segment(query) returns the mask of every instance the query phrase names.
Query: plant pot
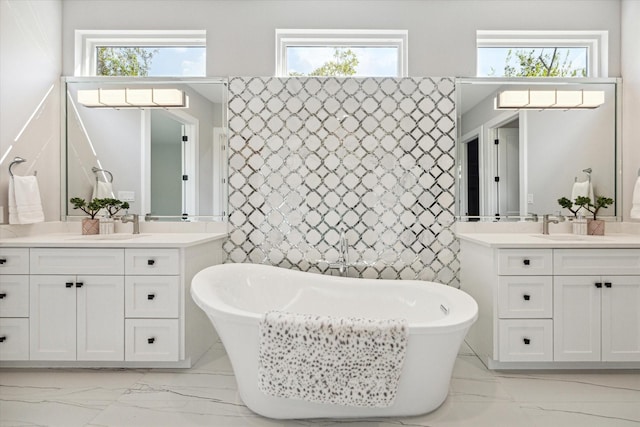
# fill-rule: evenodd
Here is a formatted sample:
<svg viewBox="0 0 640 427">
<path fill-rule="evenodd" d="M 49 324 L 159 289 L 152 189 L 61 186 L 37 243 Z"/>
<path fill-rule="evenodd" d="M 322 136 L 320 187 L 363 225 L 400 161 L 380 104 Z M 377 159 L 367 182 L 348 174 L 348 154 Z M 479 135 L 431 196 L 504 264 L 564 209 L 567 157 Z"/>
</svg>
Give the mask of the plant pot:
<svg viewBox="0 0 640 427">
<path fill-rule="evenodd" d="M 587 234 L 590 235 L 604 235 L 605 229 L 605 221 L 603 220 L 597 220 L 589 219 L 587 222 Z"/>
<path fill-rule="evenodd" d="M 82 235 L 92 235 L 99 234 L 99 219 L 95 219 L 85 218 L 82 221 Z"/>
</svg>

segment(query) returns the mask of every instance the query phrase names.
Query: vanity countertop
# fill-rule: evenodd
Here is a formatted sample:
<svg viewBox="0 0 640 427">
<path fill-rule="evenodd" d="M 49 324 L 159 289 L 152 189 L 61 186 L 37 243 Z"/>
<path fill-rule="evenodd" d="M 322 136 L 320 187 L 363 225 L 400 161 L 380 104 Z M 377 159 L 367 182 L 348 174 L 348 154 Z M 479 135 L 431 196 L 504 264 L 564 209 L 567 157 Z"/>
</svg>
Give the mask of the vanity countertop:
<svg viewBox="0 0 640 427">
<path fill-rule="evenodd" d="M 52 234 L 44 234 L 25 237 L 0 238 L 0 247 L 58 247 L 65 248 L 69 247 L 114 248 L 181 248 L 226 238 L 228 233 L 145 233 L 137 234 L 123 233 L 88 235 L 82 235 L 74 233 L 56 233 Z"/>
<path fill-rule="evenodd" d="M 462 240 L 468 241 L 488 247 L 499 248 L 610 248 L 640 248 L 640 235 L 636 234 L 626 234 L 618 233 L 601 236 L 576 235 L 572 234 L 548 234 L 550 235 L 519 233 L 458 233 L 456 236 Z"/>
</svg>

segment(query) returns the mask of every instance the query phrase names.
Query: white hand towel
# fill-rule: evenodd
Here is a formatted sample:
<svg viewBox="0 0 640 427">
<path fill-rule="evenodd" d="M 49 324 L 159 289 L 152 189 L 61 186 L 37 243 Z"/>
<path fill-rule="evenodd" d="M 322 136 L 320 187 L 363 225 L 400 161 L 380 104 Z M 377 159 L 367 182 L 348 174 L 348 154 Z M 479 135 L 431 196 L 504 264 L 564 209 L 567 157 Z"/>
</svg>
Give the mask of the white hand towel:
<svg viewBox="0 0 640 427">
<path fill-rule="evenodd" d="M 108 182 L 96 181 L 93 192 L 92 199 L 97 198 L 115 198 L 113 191 L 112 184 Z"/>
<path fill-rule="evenodd" d="M 640 177 L 638 177 L 636 181 L 633 193 L 632 202 L 632 207 L 630 213 L 630 219 L 640 219 Z"/>
<path fill-rule="evenodd" d="M 30 224 L 44 221 L 44 216 L 37 179 L 35 176 L 14 176 L 10 179 L 9 188 L 9 224 Z"/>
<path fill-rule="evenodd" d="M 572 203 L 578 197 L 589 197 L 592 204 L 596 202 L 595 201 L 593 187 L 590 181 L 585 181 L 583 182 L 575 182 L 573 185 L 571 199 Z M 586 217 L 589 213 L 586 209 L 581 208 L 576 212 L 581 214 Z"/>
</svg>

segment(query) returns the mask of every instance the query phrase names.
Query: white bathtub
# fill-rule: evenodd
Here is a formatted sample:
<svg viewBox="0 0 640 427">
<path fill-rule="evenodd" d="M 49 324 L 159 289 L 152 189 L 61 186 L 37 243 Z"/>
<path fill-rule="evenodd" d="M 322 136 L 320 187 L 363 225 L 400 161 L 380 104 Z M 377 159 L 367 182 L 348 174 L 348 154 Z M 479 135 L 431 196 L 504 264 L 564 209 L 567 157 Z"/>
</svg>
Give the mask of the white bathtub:
<svg viewBox="0 0 640 427">
<path fill-rule="evenodd" d="M 453 367 L 460 346 L 468 330 L 477 317 L 478 307 L 473 298 L 458 289 L 433 282 L 361 279 L 327 276 L 256 264 L 224 264 L 206 268 L 195 275 L 192 281 L 191 294 L 198 306 L 206 312 L 222 340 L 234 370 L 241 399 L 253 411 L 269 418 L 329 418 L 407 416 L 427 413 L 437 408 L 446 399 Z M 258 323 L 262 315 L 270 310 L 341 317 L 355 317 L 377 319 L 403 318 L 408 320 L 409 336 L 405 358 L 394 404 L 386 408 L 356 407 L 317 403 L 269 396 L 258 390 Z"/>
</svg>

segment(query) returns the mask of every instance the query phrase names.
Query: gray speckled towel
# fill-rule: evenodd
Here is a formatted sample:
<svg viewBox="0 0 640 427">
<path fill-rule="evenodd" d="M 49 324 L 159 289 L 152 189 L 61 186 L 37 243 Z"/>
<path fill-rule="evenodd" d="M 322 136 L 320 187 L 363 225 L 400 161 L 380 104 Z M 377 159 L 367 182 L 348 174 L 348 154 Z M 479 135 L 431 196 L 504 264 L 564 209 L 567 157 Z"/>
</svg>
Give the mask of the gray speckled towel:
<svg viewBox="0 0 640 427">
<path fill-rule="evenodd" d="M 265 314 L 259 324 L 259 350 L 258 385 L 260 390 L 268 395 L 320 403 L 365 407 L 387 407 L 393 405 L 405 355 L 408 336 L 407 320 L 401 319 L 378 320 L 354 318 L 339 318 L 272 311 Z"/>
</svg>

